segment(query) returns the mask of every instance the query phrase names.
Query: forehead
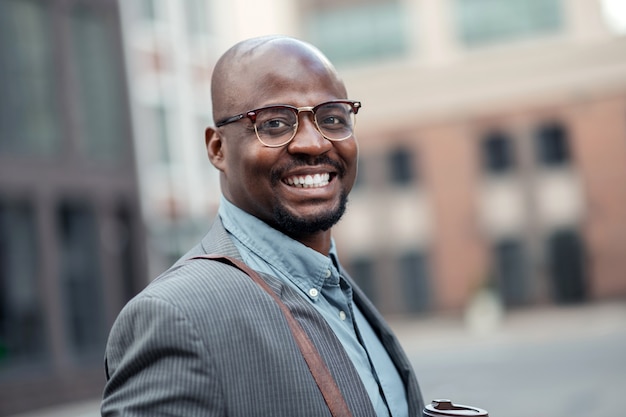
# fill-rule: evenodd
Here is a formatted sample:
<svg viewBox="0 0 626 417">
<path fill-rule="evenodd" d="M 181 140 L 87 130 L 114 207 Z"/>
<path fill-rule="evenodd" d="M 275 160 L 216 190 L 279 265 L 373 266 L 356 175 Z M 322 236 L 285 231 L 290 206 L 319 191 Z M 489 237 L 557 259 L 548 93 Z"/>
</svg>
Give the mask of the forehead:
<svg viewBox="0 0 626 417">
<path fill-rule="evenodd" d="M 234 87 L 234 104 L 240 108 L 253 108 L 271 104 L 314 105 L 319 101 L 342 98 L 347 98 L 345 88 L 332 65 L 321 53 L 313 48 L 298 43 L 288 42 L 278 42 L 274 44 L 267 44 L 250 51 L 242 56 L 235 68 L 237 82 Z"/>
</svg>

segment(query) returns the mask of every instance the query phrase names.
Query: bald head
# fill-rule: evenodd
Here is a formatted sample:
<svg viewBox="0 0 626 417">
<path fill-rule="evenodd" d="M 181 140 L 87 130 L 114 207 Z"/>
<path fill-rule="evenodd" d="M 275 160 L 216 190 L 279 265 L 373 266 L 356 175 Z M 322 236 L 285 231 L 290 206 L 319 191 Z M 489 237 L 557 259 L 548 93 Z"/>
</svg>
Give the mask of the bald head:
<svg viewBox="0 0 626 417">
<path fill-rule="evenodd" d="M 212 78 L 212 99 L 214 120 L 218 121 L 233 114 L 248 110 L 257 105 L 250 94 L 251 90 L 262 95 L 264 89 L 272 87 L 280 87 L 281 83 L 288 84 L 287 78 L 301 78 L 313 76 L 323 76 L 328 78 L 329 88 L 344 90 L 342 95 L 346 96 L 345 88 L 334 67 L 326 57 L 316 48 L 310 44 L 290 37 L 280 36 L 264 36 L 241 41 L 225 52 L 216 64 Z"/>
<path fill-rule="evenodd" d="M 224 197 L 236 206 L 304 244 L 327 255 L 330 248 L 330 229 L 344 213 L 348 195 L 356 178 L 358 149 L 356 138 L 352 131 L 348 137 L 331 139 L 321 131 L 336 133 L 355 119 L 346 112 L 356 113 L 356 109 L 346 107 L 350 102 L 344 84 L 329 61 L 319 50 L 307 43 L 289 37 L 273 36 L 246 40 L 237 44 L 226 52 L 216 64 L 212 81 L 213 112 L 215 125 L 205 129 L 205 141 L 210 162 L 220 171 L 220 184 Z M 263 134 L 288 140 L 282 144 L 267 145 L 259 135 L 259 125 Z M 318 183 L 315 187 L 299 187 L 301 178 L 315 178 Z M 295 115 L 281 105 L 299 111 Z"/>
</svg>

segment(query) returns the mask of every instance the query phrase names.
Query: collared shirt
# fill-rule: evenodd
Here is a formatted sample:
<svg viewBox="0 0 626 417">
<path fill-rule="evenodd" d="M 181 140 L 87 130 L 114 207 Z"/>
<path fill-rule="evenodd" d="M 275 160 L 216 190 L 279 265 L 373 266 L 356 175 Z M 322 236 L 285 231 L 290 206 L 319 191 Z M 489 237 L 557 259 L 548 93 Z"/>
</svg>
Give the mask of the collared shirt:
<svg viewBox="0 0 626 417">
<path fill-rule="evenodd" d="M 222 197 L 219 212 L 224 227 L 230 234 L 245 263 L 257 271 L 275 276 L 303 295 L 325 319 L 342 344 L 361 378 L 378 416 L 404 417 L 408 415 L 408 408 L 404 385 L 392 361 L 378 337 L 352 299 L 352 288 L 339 274 L 337 267 L 338 261 L 334 241 L 331 242 L 330 256 L 326 256 L 310 248 L 274 229 L 262 221 L 240 209 Z"/>
</svg>

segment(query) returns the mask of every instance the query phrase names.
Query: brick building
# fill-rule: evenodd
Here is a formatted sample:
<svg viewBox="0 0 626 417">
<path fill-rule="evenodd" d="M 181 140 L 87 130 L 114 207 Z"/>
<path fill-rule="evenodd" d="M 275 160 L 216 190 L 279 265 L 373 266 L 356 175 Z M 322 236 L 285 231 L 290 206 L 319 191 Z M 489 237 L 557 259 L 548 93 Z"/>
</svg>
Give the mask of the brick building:
<svg viewBox="0 0 626 417">
<path fill-rule="evenodd" d="M 510 2 L 425 0 L 418 2 L 377 2 L 366 6 L 354 4 L 342 8 L 326 3 L 311 17 L 320 33 L 311 33 L 309 37 L 341 61 L 343 46 L 353 55 L 342 71 L 352 97 L 365 103 L 357 124 L 361 155 L 360 184 L 353 193 L 349 214 L 336 232 L 344 258 L 385 314 L 408 314 L 432 311 L 461 311 L 480 288 L 494 288 L 506 307 L 606 299 L 626 296 L 626 248 L 626 193 L 621 185 L 626 177 L 626 37 L 609 31 L 598 2 L 579 0 Z M 353 30 L 358 24 L 369 28 L 367 46 L 359 44 L 362 31 L 355 30 L 348 45 L 330 42 L 341 34 L 321 33 L 325 23 L 344 15 L 344 26 Z M 396 48 L 374 48 L 377 38 Z M 375 16 L 386 16 L 391 22 L 381 25 Z"/>
<path fill-rule="evenodd" d="M 325 0 L 193 1 L 146 0 L 124 3 L 136 123 L 140 160 L 144 204 L 154 246 L 167 259 L 155 262 L 155 274 L 203 234 L 218 202 L 218 183 L 204 155 L 202 130 L 211 121 L 208 85 L 211 66 L 223 50 L 242 38 L 271 33 L 286 33 L 315 43 L 339 67 L 352 97 L 364 103 L 356 124 L 361 153 L 359 183 L 352 196 L 348 214 L 335 231 L 342 258 L 386 315 L 462 310 L 481 287 L 495 288 L 508 307 L 590 300 L 626 296 L 626 280 L 620 276 L 626 204 L 619 183 L 624 180 L 624 95 L 626 91 L 625 33 L 612 31 L 604 2 L 585 0 L 411 0 L 329 1 Z M 156 143 L 149 122 L 166 133 Z M 168 158 L 147 157 L 155 150 Z"/>
</svg>

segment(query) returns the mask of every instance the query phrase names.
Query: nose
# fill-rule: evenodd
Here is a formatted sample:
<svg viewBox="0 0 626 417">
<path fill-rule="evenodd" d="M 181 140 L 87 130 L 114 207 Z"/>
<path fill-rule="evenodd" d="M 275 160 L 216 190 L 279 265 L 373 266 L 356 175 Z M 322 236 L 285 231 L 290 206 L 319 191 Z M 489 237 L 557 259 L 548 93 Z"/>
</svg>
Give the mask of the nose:
<svg viewBox="0 0 626 417">
<path fill-rule="evenodd" d="M 332 142 L 324 137 L 318 129 L 313 118 L 314 118 L 313 112 L 302 112 L 298 115 L 299 119 L 296 132 L 294 138 L 287 144 L 288 152 L 296 154 L 296 153 L 314 155 L 320 155 L 329 151 L 333 146 Z"/>
</svg>

